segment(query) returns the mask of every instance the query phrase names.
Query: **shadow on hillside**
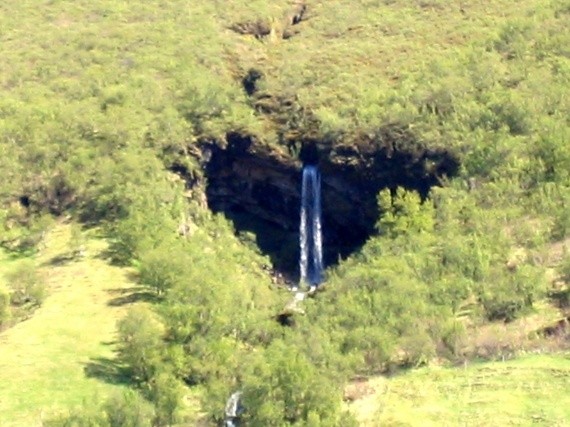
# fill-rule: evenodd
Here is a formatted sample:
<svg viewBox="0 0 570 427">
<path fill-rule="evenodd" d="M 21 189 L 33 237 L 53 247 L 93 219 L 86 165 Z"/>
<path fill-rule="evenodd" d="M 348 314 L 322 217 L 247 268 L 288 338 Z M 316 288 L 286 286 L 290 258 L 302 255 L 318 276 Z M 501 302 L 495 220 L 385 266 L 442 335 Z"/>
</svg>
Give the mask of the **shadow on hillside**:
<svg viewBox="0 0 570 427">
<path fill-rule="evenodd" d="M 115 260 L 116 256 L 116 251 L 113 250 L 108 248 L 107 248 L 100 250 L 95 257 L 96 258 L 117 266 L 124 266 L 128 264 L 126 263 L 121 263 Z"/>
<path fill-rule="evenodd" d="M 132 265 L 132 259 L 130 254 L 126 254 L 122 248 L 117 247 L 117 243 L 111 242 L 108 247 L 99 251 L 95 257 L 113 266 L 120 267 L 127 267 Z"/>
<path fill-rule="evenodd" d="M 107 289 L 108 294 L 115 295 L 107 304 L 110 306 L 117 307 L 138 302 L 148 302 L 153 303 L 157 301 L 158 299 L 157 295 L 153 292 L 149 291 L 148 288 L 141 286 L 135 286 L 128 288 L 117 288 Z"/>
<path fill-rule="evenodd" d="M 132 383 L 131 382 L 128 371 L 129 370 L 113 359 L 102 357 L 94 358 L 84 366 L 84 373 L 89 378 L 94 378 L 110 384 L 123 385 Z"/>
<path fill-rule="evenodd" d="M 140 276 L 138 272 L 130 269 L 126 271 L 126 278 L 131 282 L 138 283 L 140 279 Z"/>
<path fill-rule="evenodd" d="M 554 303 L 558 308 L 562 309 L 566 309 L 570 308 L 570 287 L 566 289 L 555 290 L 557 291 L 551 291 L 548 296 Z"/>
<path fill-rule="evenodd" d="M 43 263 L 42 266 L 62 266 L 70 263 L 77 260 L 77 256 L 75 256 L 71 254 L 61 254 L 56 256 L 55 256 L 48 260 Z"/>
</svg>

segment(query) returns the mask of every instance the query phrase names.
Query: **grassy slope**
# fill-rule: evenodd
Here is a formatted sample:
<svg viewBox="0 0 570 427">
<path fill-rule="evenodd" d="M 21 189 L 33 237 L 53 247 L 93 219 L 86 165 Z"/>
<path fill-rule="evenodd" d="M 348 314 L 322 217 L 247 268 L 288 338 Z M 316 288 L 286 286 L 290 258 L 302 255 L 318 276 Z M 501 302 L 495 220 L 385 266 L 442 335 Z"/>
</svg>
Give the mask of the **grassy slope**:
<svg viewBox="0 0 570 427">
<path fill-rule="evenodd" d="M 357 414 L 362 426 L 495 426 L 517 425 L 570 426 L 570 354 L 529 356 L 512 361 L 475 364 L 462 368 L 445 368 L 435 367 L 418 369 L 389 379 L 377 378 L 369 382 L 376 392 L 352 403 L 350 408 Z"/>
<path fill-rule="evenodd" d="M 551 340 L 534 337 L 533 332 L 546 325 L 550 325 L 568 313 L 557 308 L 549 301 L 545 300 L 537 304 L 534 311 L 528 315 L 511 323 L 493 322 L 469 329 L 468 347 L 483 346 L 485 341 L 509 343 L 517 350 L 525 354 L 525 348 L 544 352 L 546 354 L 521 356 L 513 360 L 467 364 L 460 368 L 434 366 L 412 370 L 390 378 L 376 377 L 360 385 L 351 385 L 347 390 L 361 390 L 362 396 L 347 406 L 363 426 L 496 426 L 514 425 L 570 426 L 570 353 L 557 351 L 548 355 L 549 348 L 568 348 Z M 551 262 L 558 263 L 570 244 L 568 240 L 552 245 L 547 253 Z M 554 280 L 555 272 L 549 269 L 549 280 Z"/>
<path fill-rule="evenodd" d="M 321 118 L 325 129 L 374 127 L 409 114 L 426 99 L 448 93 L 460 103 L 465 93 L 471 93 L 475 79 L 496 82 L 509 79 L 520 80 L 516 70 L 525 66 L 523 83 L 517 83 L 517 93 L 536 98 L 535 103 L 539 104 L 551 79 L 548 60 L 537 60 L 532 47 L 522 62 L 506 61 L 492 49 L 493 41 L 510 28 L 528 27 L 537 32 L 527 38 L 550 41 L 565 27 L 566 14 L 554 19 L 553 10 L 563 10 L 563 1 L 552 2 L 495 0 L 483 2 L 443 1 L 308 1 L 308 19 L 298 26 L 299 34 L 289 40 L 269 39 L 261 42 L 250 36 L 240 36 L 227 28 L 233 23 L 260 18 L 278 22 L 291 7 L 289 0 L 270 2 L 237 0 L 229 2 L 175 1 L 167 3 L 121 4 L 107 0 L 68 3 L 50 2 L 49 7 L 38 7 L 37 2 L 29 0 L 0 6 L 0 38 L 5 59 L 0 66 L 0 91 L 6 99 L 0 105 L 8 114 L 18 111 L 24 122 L 23 105 L 34 105 L 46 112 L 40 119 L 50 122 L 54 117 L 80 130 L 80 138 L 88 138 L 90 133 L 140 139 L 159 116 L 168 124 L 156 132 L 155 138 L 180 140 L 188 137 L 186 127 L 179 122 L 175 109 L 180 103 L 192 105 L 206 122 L 221 117 L 224 125 L 215 129 L 246 128 L 259 131 L 264 119 L 254 115 L 241 88 L 241 78 L 250 67 L 260 69 L 266 77 L 260 84 L 270 94 L 297 95 L 300 103 Z M 46 135 L 59 130 L 55 126 L 43 131 Z"/>
<path fill-rule="evenodd" d="M 29 319 L 0 334 L 0 425 L 4 427 L 39 425 L 41 414 L 48 415 L 54 412 L 106 394 L 118 387 L 86 376 L 84 369 L 91 362 L 112 356 L 112 342 L 115 336 L 115 323 L 125 312 L 126 306 L 109 306 L 109 301 L 121 295 L 120 290 L 127 290 L 133 286 L 126 270 L 110 266 L 99 256 L 105 248 L 104 242 L 90 239 L 87 243 L 87 256 L 79 261 L 41 268 L 48 281 L 49 294 L 43 306 Z M 46 249 L 37 257 L 38 264 L 44 263 L 66 252 L 69 229 L 65 226 L 59 226 L 48 237 Z M 6 259 L 2 259 L 0 264 L 4 270 L 11 267 Z"/>
<path fill-rule="evenodd" d="M 288 41 L 262 42 L 230 32 L 226 26 L 234 20 L 255 18 L 262 2 L 171 2 L 167 5 L 153 2 L 130 5 L 109 1 L 46 2 L 40 8 L 37 1 L 7 2 L 0 6 L 0 37 L 4 61 L 0 62 L 0 87 L 7 139 L 26 153 L 26 147 L 18 138 L 20 129 L 33 129 L 21 139 L 32 144 L 63 140 L 81 147 L 91 134 L 96 143 L 104 145 L 95 137 L 108 134 L 108 141 L 138 141 L 149 128 L 165 139 L 183 140 L 187 132 L 173 106 L 188 98 L 200 105 L 233 105 L 224 121 L 254 126 L 238 78 L 252 65 L 267 73 L 263 87 L 271 93 L 290 92 L 298 94 L 302 104 L 314 109 L 328 127 L 349 126 L 356 116 L 364 126 L 399 117 L 399 104 L 409 104 L 406 99 L 427 98 L 445 82 L 454 96 L 471 87 L 471 80 L 463 74 L 463 63 L 473 63 L 474 69 L 467 74 L 498 81 L 518 77 L 495 52 L 482 55 L 484 45 L 491 45 L 509 22 L 525 24 L 536 20 L 541 33 L 549 31 L 548 40 L 564 35 L 562 20 L 541 14 L 538 0 L 495 0 L 484 2 L 398 2 L 361 0 L 357 2 L 311 2 L 315 14 L 299 27 L 302 33 Z M 9 419 L 20 419 L 20 426 L 35 423 L 42 409 L 76 404 L 100 391 L 105 394 L 111 386 L 83 376 L 83 366 L 93 357 L 108 357 L 111 349 L 102 343 L 112 340 L 115 320 L 124 310 L 105 305 L 111 297 L 105 289 L 131 286 L 122 272 L 93 257 L 96 247 L 84 261 L 47 269 L 52 294 L 33 318 L 0 335 L 0 425 L 11 425 Z M 453 426 L 469 419 L 469 425 L 502 425 L 520 420 L 518 411 L 502 411 L 497 423 L 489 422 L 491 409 L 506 409 L 510 395 L 516 396 L 516 405 L 531 404 L 519 412 L 530 417 L 553 404 L 563 409 L 568 398 L 563 394 L 555 404 L 538 399 L 562 380 L 549 375 L 547 365 L 569 364 L 565 359 L 539 358 L 474 367 L 464 371 L 424 369 L 389 381 L 390 389 L 382 417 L 396 424 L 422 425 L 422 418 L 439 425 L 444 418 Z M 523 95 L 542 93 L 542 86 L 548 87 L 550 72 L 543 74 L 550 64 L 548 60 L 531 65 L 531 58 L 526 58 L 525 78 L 517 89 Z M 469 396 L 486 397 L 508 381 L 500 367 L 513 367 L 517 379 L 544 384 L 535 394 L 514 385 L 494 403 L 474 403 Z M 179 124 L 180 132 L 153 129 L 153 117 L 160 111 L 166 124 Z M 64 237 L 56 237 L 40 261 L 44 261 L 64 250 Z M 280 16 L 287 0 L 259 15 Z M 556 87 L 538 99 L 537 106 L 551 100 Z M 467 388 L 470 374 L 484 385 Z M 554 423 L 566 414 L 553 412 L 546 415 Z M 462 49 L 472 43 L 480 47 L 473 52 Z M 522 368 L 525 363 L 536 364 L 530 373 Z M 498 376 L 484 378 L 485 369 Z M 45 149 L 45 157 L 58 151 Z M 476 63 L 492 77 L 479 72 Z M 455 401 L 447 396 L 467 396 Z M 102 113 L 102 104 L 112 106 Z M 562 8 L 564 1 L 553 1 Z"/>
</svg>

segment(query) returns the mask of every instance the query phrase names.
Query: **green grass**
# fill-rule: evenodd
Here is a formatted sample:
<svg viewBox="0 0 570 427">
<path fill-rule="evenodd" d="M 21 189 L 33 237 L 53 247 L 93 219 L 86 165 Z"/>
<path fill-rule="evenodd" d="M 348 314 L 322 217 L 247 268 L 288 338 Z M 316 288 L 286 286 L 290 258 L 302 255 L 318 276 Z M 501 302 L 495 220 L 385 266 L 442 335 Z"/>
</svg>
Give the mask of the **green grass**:
<svg viewBox="0 0 570 427">
<path fill-rule="evenodd" d="M 18 324 L 0 334 L 0 423 L 2 427 L 31 426 L 40 425 L 40 420 L 88 401 L 100 402 L 106 395 L 119 388 L 121 384 L 112 384 L 100 376 L 88 377 L 86 370 L 106 370 L 107 360 L 113 357 L 113 342 L 115 338 L 115 323 L 124 313 L 127 306 L 112 306 L 108 303 L 126 292 L 135 285 L 129 277 L 130 270 L 110 266 L 100 256 L 106 247 L 105 241 L 92 239 L 87 241 L 87 257 L 76 261 L 64 261 L 60 264 L 51 265 L 51 261 L 65 254 L 69 237 L 69 226 L 58 226 L 47 236 L 47 247 L 35 257 L 48 284 L 48 296 L 43 306 L 36 311 L 31 318 Z M 0 259 L 0 271 L 8 269 L 17 261 L 9 259 L 4 253 Z"/>
<path fill-rule="evenodd" d="M 356 401 L 350 405 L 363 426 L 525 426 L 529 425 L 552 426 L 570 426 L 570 354 L 553 354 L 528 356 L 509 361 L 474 364 L 461 368 L 430 367 L 407 372 L 391 378 L 378 378 L 371 380 L 370 385 L 375 389 L 375 393 Z"/>
</svg>

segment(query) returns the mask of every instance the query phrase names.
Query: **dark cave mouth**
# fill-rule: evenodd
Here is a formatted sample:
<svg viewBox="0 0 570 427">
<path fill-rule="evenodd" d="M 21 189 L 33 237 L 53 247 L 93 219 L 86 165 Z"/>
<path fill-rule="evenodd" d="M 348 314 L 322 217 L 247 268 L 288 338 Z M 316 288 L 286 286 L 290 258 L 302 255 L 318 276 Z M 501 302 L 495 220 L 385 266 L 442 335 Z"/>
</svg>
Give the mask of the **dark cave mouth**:
<svg viewBox="0 0 570 427">
<path fill-rule="evenodd" d="M 232 222 L 237 235 L 245 244 L 257 246 L 260 252 L 270 257 L 274 270 L 294 281 L 298 278 L 300 204 L 302 161 L 277 154 L 268 149 L 264 150 L 254 146 L 252 137 L 231 133 L 227 135 L 227 144 L 223 148 L 213 143 L 203 145 L 202 149 L 207 162 L 203 165 L 207 180 L 206 193 L 208 206 L 213 212 L 222 213 Z M 325 266 L 330 267 L 359 249 L 375 231 L 375 226 L 379 216 L 376 196 L 381 189 L 403 187 L 416 190 L 425 196 L 431 187 L 439 184 L 444 176 L 454 176 L 460 166 L 457 158 L 444 151 L 417 151 L 413 153 L 394 150 L 377 150 L 366 153 L 359 152 L 350 147 L 339 147 L 335 150 L 324 150 L 312 141 L 302 144 L 299 156 L 306 164 L 318 165 L 321 172 L 322 192 L 322 211 L 323 253 Z"/>
</svg>

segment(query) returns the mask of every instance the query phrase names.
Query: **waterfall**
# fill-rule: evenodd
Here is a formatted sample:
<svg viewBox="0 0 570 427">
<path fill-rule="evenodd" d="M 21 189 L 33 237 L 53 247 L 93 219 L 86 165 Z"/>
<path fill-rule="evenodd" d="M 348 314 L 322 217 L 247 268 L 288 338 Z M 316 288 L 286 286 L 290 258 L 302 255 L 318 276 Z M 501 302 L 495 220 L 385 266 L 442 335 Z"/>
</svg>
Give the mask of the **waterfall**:
<svg viewBox="0 0 570 427">
<path fill-rule="evenodd" d="M 323 272 L 322 249 L 321 216 L 321 198 L 320 177 L 319 172 L 316 166 L 308 165 L 303 168 L 300 221 L 300 282 L 301 286 L 305 284 L 309 285 L 311 289 L 315 289 L 322 281 Z"/>
</svg>

